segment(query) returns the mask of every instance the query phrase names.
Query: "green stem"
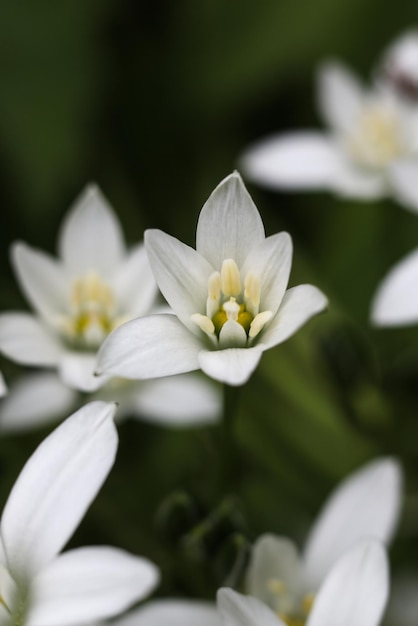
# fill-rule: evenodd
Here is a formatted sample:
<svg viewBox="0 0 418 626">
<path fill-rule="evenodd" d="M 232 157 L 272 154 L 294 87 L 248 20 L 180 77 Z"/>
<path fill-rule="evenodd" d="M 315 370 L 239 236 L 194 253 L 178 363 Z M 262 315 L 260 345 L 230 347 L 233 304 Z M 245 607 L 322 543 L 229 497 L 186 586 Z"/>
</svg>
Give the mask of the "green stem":
<svg viewBox="0 0 418 626">
<path fill-rule="evenodd" d="M 221 487 L 223 491 L 232 489 L 237 468 L 236 465 L 238 460 L 234 434 L 234 425 L 237 412 L 238 403 L 241 387 L 231 386 L 224 383 L 223 396 L 223 412 L 222 421 L 220 425 L 221 429 L 221 479 L 222 483 Z"/>
</svg>

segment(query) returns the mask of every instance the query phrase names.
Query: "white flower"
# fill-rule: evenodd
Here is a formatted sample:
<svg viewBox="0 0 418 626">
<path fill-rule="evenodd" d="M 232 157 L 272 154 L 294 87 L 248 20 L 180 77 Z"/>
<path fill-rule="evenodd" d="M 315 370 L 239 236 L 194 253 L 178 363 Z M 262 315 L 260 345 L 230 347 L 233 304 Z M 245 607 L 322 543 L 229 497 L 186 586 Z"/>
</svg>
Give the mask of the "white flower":
<svg viewBox="0 0 418 626">
<path fill-rule="evenodd" d="M 306 621 L 284 621 L 266 605 L 256 598 L 239 594 L 229 589 L 221 589 L 218 593 L 218 606 L 224 626 L 296 626 L 356 626 L 379 626 L 386 605 L 389 588 L 389 580 L 387 558 L 384 548 L 376 541 L 368 540 L 357 544 L 345 553 L 337 562 L 327 576 L 316 598 L 311 612 Z"/>
<path fill-rule="evenodd" d="M 418 296 L 416 287 L 418 280 L 418 249 L 416 249 L 395 265 L 388 273 L 379 286 L 373 299 L 371 310 L 371 319 L 374 324 L 380 326 L 400 326 L 418 323 Z"/>
<path fill-rule="evenodd" d="M 191 600 L 167 599 L 153 601 L 123 617 L 113 622 L 113 626 L 221 626 L 221 620 L 214 604 L 207 602 Z"/>
<path fill-rule="evenodd" d="M 60 259 L 56 260 L 45 253 L 31 248 L 22 242 L 15 243 L 12 249 L 12 262 L 22 290 L 36 311 L 36 315 L 15 312 L 0 314 L 0 349 L 5 355 L 21 364 L 45 367 L 56 367 L 65 383 L 72 387 L 91 392 L 107 381 L 93 376 L 97 349 L 109 332 L 123 322 L 149 311 L 156 295 L 156 287 L 143 245 L 137 245 L 130 253 L 126 251 L 120 226 L 112 210 L 96 186 L 89 186 L 77 201 L 65 219 L 59 237 L 59 251 Z"/>
<path fill-rule="evenodd" d="M 241 166 L 246 175 L 254 181 L 274 189 L 302 190 L 307 189 L 328 189 L 340 195 L 361 199 L 373 199 L 391 194 L 402 202 L 409 192 L 410 180 L 405 178 L 399 179 L 393 167 L 412 163 L 418 168 L 418 109 L 410 106 L 390 91 L 378 85 L 370 89 L 365 89 L 350 71 L 338 63 L 332 62 L 322 66 L 319 73 L 318 88 L 319 111 L 330 130 L 323 133 L 311 130 L 275 135 L 259 142 L 245 152 L 241 159 Z"/>
<path fill-rule="evenodd" d="M 221 396 L 219 387 L 197 374 L 187 374 L 147 381 L 133 381 L 121 379 L 113 379 L 94 393 L 89 395 L 89 400 L 117 401 L 118 406 L 117 420 L 130 416 L 157 424 L 174 427 L 206 425 L 217 422 L 221 412 Z M 43 372 L 24 375 L 12 383 L 8 395 L 0 403 L 0 432 L 21 432 L 61 419 L 70 412 L 86 402 L 85 395 L 65 385 L 54 372 Z"/>
<path fill-rule="evenodd" d="M 118 614 L 150 593 L 158 581 L 158 569 L 147 560 L 107 546 L 77 548 L 58 555 L 75 530 L 104 481 L 113 464 L 117 446 L 117 435 L 113 420 L 116 405 L 95 401 L 85 406 L 59 426 L 37 449 L 27 462 L 13 487 L 2 514 L 0 525 L 0 626 L 70 626 L 86 624 Z"/>
<path fill-rule="evenodd" d="M 384 87 L 392 90 L 402 98 L 416 103 L 418 96 L 418 30 L 409 30 L 397 38 L 385 51 L 378 69 L 378 79 Z"/>
<path fill-rule="evenodd" d="M 249 594 L 261 600 L 284 619 L 288 619 L 290 624 L 303 622 L 310 611 L 314 599 L 328 573 L 341 556 L 361 539 L 372 537 L 386 544 L 391 538 L 399 516 L 401 493 L 401 469 L 395 460 L 387 458 L 371 462 L 347 478 L 330 496 L 308 536 L 302 558 L 293 542 L 287 538 L 267 534 L 260 537 L 254 546 L 247 574 L 247 586 Z"/>
<path fill-rule="evenodd" d="M 215 379 L 234 385 L 245 383 L 258 363 L 263 351 L 284 341 L 310 318 L 326 306 L 326 297 L 312 285 L 300 285 L 286 291 L 291 265 L 292 246 L 290 236 L 284 232 L 266 238 L 261 218 L 239 175 L 234 172 L 217 186 L 201 211 L 197 227 L 195 250 L 159 230 L 145 231 L 145 242 L 151 266 L 161 291 L 177 316 L 161 315 L 146 317 L 129 322 L 112 333 L 100 349 L 98 357 L 98 372 L 136 379 L 158 377 L 200 369 Z"/>
</svg>

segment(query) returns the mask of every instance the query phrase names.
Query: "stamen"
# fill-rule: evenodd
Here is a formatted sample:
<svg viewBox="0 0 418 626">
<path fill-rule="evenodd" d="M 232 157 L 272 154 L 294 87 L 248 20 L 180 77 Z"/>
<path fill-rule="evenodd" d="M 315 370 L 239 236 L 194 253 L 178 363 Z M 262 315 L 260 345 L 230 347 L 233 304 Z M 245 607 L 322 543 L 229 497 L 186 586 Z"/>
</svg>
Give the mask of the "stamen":
<svg viewBox="0 0 418 626">
<path fill-rule="evenodd" d="M 273 313 L 270 311 L 265 311 L 258 314 L 253 320 L 250 326 L 249 333 L 249 337 L 252 338 L 256 337 L 261 331 L 264 327 L 271 319 L 273 317 Z"/>
<path fill-rule="evenodd" d="M 261 289 L 260 280 L 253 272 L 249 272 L 245 277 L 244 286 L 244 294 L 246 309 L 254 316 L 258 315 L 259 310 Z"/>
<path fill-rule="evenodd" d="M 212 319 L 219 309 L 220 304 L 221 288 L 221 276 L 219 272 L 213 272 L 208 280 L 208 295 L 206 307 L 206 312 L 208 317 Z"/>
<path fill-rule="evenodd" d="M 310 612 L 314 603 L 315 597 L 313 593 L 309 593 L 304 596 L 302 600 L 302 610 L 307 616 Z"/>
<path fill-rule="evenodd" d="M 207 316 L 196 313 L 191 316 L 191 320 L 204 332 L 209 336 L 213 335 L 215 331 L 215 327 L 211 319 Z"/>
<path fill-rule="evenodd" d="M 229 298 L 231 299 L 223 304 L 223 309 L 225 312 L 228 320 L 234 321 L 238 321 L 238 316 L 240 312 L 240 305 L 236 302 L 235 298 Z"/>
<path fill-rule="evenodd" d="M 241 292 L 241 287 L 240 274 L 237 265 L 233 259 L 227 259 L 223 261 L 221 272 L 221 279 L 222 291 L 224 295 L 228 297 L 232 296 L 237 297 Z"/>
<path fill-rule="evenodd" d="M 282 595 L 287 592 L 286 591 L 287 588 L 285 584 L 282 580 L 273 578 L 267 581 L 267 586 L 268 590 L 276 595 Z"/>
</svg>

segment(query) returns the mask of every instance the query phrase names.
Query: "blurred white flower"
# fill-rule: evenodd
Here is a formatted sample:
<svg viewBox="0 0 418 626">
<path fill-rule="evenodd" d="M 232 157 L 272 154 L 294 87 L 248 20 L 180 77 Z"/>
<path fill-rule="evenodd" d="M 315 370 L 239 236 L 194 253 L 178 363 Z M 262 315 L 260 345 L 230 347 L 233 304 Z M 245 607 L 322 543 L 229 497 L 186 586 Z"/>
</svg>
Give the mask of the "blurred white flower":
<svg viewBox="0 0 418 626">
<path fill-rule="evenodd" d="M 418 97 L 418 30 L 409 30 L 397 38 L 385 51 L 377 71 L 377 77 L 383 86 L 394 91 L 399 96 L 416 104 Z"/>
<path fill-rule="evenodd" d="M 360 540 L 371 537 L 386 544 L 390 541 L 398 520 L 401 502 L 401 486 L 402 478 L 400 466 L 394 459 L 386 458 L 371 462 L 344 480 L 330 496 L 309 533 L 302 557 L 292 541 L 287 538 L 268 534 L 263 535 L 255 542 L 247 574 L 247 589 L 249 594 L 261 600 L 290 624 L 303 624 L 324 581 L 338 559 Z"/>
<path fill-rule="evenodd" d="M 44 440 L 27 462 L 13 487 L 1 517 L 0 576 L 1 601 L 0 606 L 0 625 L 5 626 L 71 626 L 88 623 L 116 615 L 149 594 L 158 582 L 158 570 L 151 562 L 117 549 L 105 546 L 77 548 L 58 555 L 77 527 L 112 467 L 117 447 L 117 435 L 113 420 L 116 405 L 95 401 L 85 406 L 69 418 Z"/>
<path fill-rule="evenodd" d="M 337 62 L 329 62 L 320 68 L 318 80 L 318 97 L 320 113 L 330 130 L 322 133 L 312 130 L 279 134 L 260 141 L 245 151 L 240 160 L 240 165 L 249 179 L 273 189 L 303 190 L 308 189 L 328 189 L 340 195 L 360 199 L 373 199 L 392 194 L 397 199 L 404 203 L 404 195 L 408 196 L 411 182 L 408 177 L 399 177 L 394 171 L 398 166 L 412 163 L 418 168 L 418 108 L 410 106 L 392 92 L 378 85 L 366 90 L 349 70 Z"/>
<path fill-rule="evenodd" d="M 112 379 L 97 391 L 88 396 L 89 400 L 117 401 L 118 407 L 117 419 L 132 417 L 158 424 L 175 427 L 207 425 L 217 421 L 221 412 L 221 395 L 219 387 L 198 374 L 186 374 L 147 381 L 133 381 L 122 379 Z M 23 432 L 61 419 L 70 412 L 86 402 L 86 396 L 64 384 L 54 372 L 43 372 L 24 375 L 12 383 L 8 395 L 0 403 L 0 432 Z"/>
<path fill-rule="evenodd" d="M 221 626 L 221 620 L 214 604 L 207 602 L 191 600 L 169 599 L 155 600 L 121 618 L 112 622 L 113 626 Z"/>
<path fill-rule="evenodd" d="M 388 273 L 380 284 L 373 299 L 371 310 L 371 319 L 374 324 L 380 326 L 400 326 L 418 323 L 418 297 L 416 286 L 418 282 L 418 248 L 396 264 Z"/>
<path fill-rule="evenodd" d="M 86 391 L 93 391 L 106 382 L 106 378 L 98 379 L 93 376 L 97 350 L 108 333 L 124 321 L 149 312 L 157 293 L 157 288 L 148 263 L 144 246 L 140 243 L 127 253 L 119 223 L 113 211 L 97 187 L 90 185 L 81 195 L 66 217 L 59 236 L 59 259 L 54 259 L 47 254 L 19 242 L 12 246 L 12 261 L 20 286 L 35 310 L 35 315 L 23 312 L 4 313 L 0 315 L 0 350 L 12 360 L 25 365 L 57 368 L 62 379 L 69 386 Z"/>
<path fill-rule="evenodd" d="M 242 595 L 230 589 L 221 589 L 218 593 L 218 606 L 222 619 L 222 623 L 229 626 L 376 626 L 380 624 L 387 600 L 389 588 L 389 579 L 387 558 L 384 548 L 377 541 L 368 540 L 359 543 L 346 552 L 334 565 L 321 587 L 307 620 L 284 620 L 265 604 L 256 598 Z"/>
<path fill-rule="evenodd" d="M 307 320 L 326 306 L 326 298 L 317 288 L 310 285 L 300 285 L 286 291 L 291 266 L 292 246 L 290 236 L 283 232 L 266 238 L 261 218 L 238 173 L 233 173 L 218 185 L 202 209 L 198 220 L 195 250 L 159 230 L 145 231 L 145 242 L 151 266 L 161 291 L 177 316 L 156 315 L 134 320 L 125 324 L 112 333 L 98 353 L 98 372 L 135 379 L 159 377 L 201 369 L 209 376 L 232 385 L 243 385 L 257 366 L 263 351 L 284 341 L 301 327 Z"/>
</svg>

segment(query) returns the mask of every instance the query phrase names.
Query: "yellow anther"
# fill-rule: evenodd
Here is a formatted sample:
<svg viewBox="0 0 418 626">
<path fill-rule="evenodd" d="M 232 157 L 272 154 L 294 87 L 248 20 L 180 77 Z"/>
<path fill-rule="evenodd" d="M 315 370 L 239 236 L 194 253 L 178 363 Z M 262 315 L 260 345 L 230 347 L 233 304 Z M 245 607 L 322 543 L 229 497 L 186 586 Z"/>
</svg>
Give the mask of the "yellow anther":
<svg viewBox="0 0 418 626">
<path fill-rule="evenodd" d="M 252 314 L 254 317 L 258 314 L 260 302 L 261 286 L 259 277 L 254 274 L 253 272 L 249 272 L 245 277 L 244 286 L 244 295 L 246 307 Z"/>
<path fill-rule="evenodd" d="M 256 337 L 261 331 L 264 327 L 271 319 L 273 317 L 273 313 L 270 311 L 265 311 L 260 313 L 255 317 L 251 323 L 249 331 L 249 337 L 252 338 Z"/>
<path fill-rule="evenodd" d="M 303 612 L 307 615 L 309 614 L 312 608 L 315 598 L 314 594 L 313 593 L 309 593 L 304 596 L 301 604 Z"/>
<path fill-rule="evenodd" d="M 282 595 L 286 592 L 287 588 L 285 584 L 282 580 L 273 578 L 267 581 L 267 586 L 268 590 L 276 595 Z"/>
<path fill-rule="evenodd" d="M 191 316 L 191 320 L 203 331 L 207 334 L 210 335 L 214 334 L 215 330 L 215 326 L 211 319 L 207 316 L 196 313 Z"/>
<path fill-rule="evenodd" d="M 288 626 L 305 626 L 305 621 L 302 619 L 297 618 L 293 618 L 287 615 L 282 613 L 278 613 L 278 615 L 283 622 Z"/>
<path fill-rule="evenodd" d="M 223 261 L 221 272 L 221 286 L 223 294 L 228 297 L 234 297 L 238 296 L 241 292 L 241 287 L 240 274 L 237 265 L 233 259 L 227 259 Z"/>
</svg>

